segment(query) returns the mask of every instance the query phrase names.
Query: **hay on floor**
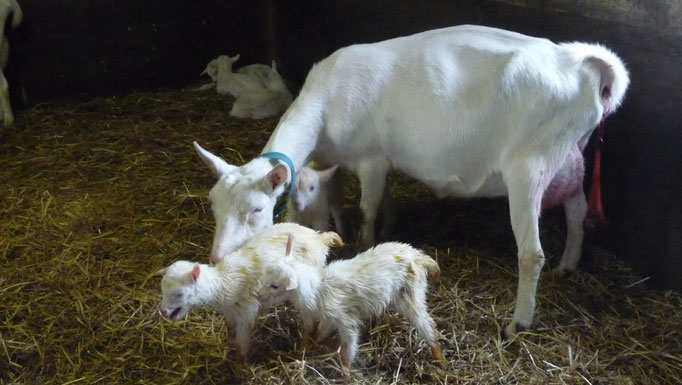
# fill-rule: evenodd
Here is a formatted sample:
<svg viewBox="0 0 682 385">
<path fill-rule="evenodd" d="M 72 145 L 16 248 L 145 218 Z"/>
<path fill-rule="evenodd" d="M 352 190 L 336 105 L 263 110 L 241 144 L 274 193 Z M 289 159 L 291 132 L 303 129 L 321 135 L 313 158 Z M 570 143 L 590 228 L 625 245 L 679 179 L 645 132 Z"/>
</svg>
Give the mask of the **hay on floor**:
<svg viewBox="0 0 682 385">
<path fill-rule="evenodd" d="M 682 383 L 682 302 L 678 293 L 650 290 L 644 281 L 607 251 L 588 245 L 581 270 L 565 279 L 554 277 L 547 266 L 540 279 L 536 327 L 507 342 L 499 338 L 503 325 L 509 321 L 516 285 L 515 247 L 505 201 L 437 201 L 425 188 L 399 175 L 392 175 L 390 183 L 400 218 L 393 238 L 413 243 L 438 259 L 443 271 L 441 281 L 432 287 L 429 301 L 449 363 L 445 370 L 431 364 L 426 346 L 394 312 L 368 323 L 352 378 L 346 379 L 340 371 L 334 341 L 298 354 L 299 330 L 295 311 L 284 306 L 263 314 L 253 337 L 253 363 L 237 372 L 223 319 L 210 309 L 198 310 L 176 324 L 159 317 L 160 285 L 153 272 L 179 259 L 207 261 L 214 223 L 207 209 L 206 194 L 214 180 L 190 147 L 193 140 L 238 165 L 259 153 L 278 119 L 250 121 L 229 118 L 229 100 L 210 92 L 163 91 L 41 106 L 18 112 L 15 126 L 0 131 L 0 384 L 139 384 L 314 383 L 452 383 L 663 384 Z M 555 265 L 563 247 L 562 215 L 549 213 L 540 226 L 549 265 Z M 348 227 L 358 229 L 358 185 L 352 178 L 346 187 Z M 338 254 L 352 255 L 353 243 Z"/>
</svg>

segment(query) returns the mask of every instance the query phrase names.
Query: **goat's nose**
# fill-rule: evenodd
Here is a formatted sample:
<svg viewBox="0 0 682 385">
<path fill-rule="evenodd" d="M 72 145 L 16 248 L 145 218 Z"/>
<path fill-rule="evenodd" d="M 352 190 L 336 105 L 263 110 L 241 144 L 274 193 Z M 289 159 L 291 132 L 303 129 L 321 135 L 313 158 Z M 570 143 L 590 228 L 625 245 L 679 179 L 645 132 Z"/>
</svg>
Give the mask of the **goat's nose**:
<svg viewBox="0 0 682 385">
<path fill-rule="evenodd" d="M 221 257 L 220 259 L 217 255 L 211 255 L 210 260 L 211 265 L 215 265 L 221 261 Z"/>
<path fill-rule="evenodd" d="M 160 315 L 167 318 L 169 313 L 168 309 L 166 308 L 159 308 L 159 311 Z"/>
</svg>

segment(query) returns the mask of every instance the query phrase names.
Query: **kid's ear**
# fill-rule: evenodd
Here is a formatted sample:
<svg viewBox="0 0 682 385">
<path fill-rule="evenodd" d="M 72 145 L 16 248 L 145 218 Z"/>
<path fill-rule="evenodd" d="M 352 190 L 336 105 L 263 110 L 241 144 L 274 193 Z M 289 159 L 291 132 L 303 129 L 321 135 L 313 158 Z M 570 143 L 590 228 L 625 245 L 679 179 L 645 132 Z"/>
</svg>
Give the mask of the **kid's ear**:
<svg viewBox="0 0 682 385">
<path fill-rule="evenodd" d="M 195 264 L 193 269 L 191 273 L 191 275 L 193 282 L 196 282 L 200 274 L 200 266 L 199 264 Z"/>
<path fill-rule="evenodd" d="M 298 286 L 298 284 L 296 278 L 292 275 L 288 275 L 287 279 L 288 283 L 286 287 L 286 289 L 287 291 L 296 289 Z"/>
<path fill-rule="evenodd" d="M 319 171 L 319 177 L 322 182 L 328 182 L 333 176 L 337 170 L 338 169 L 338 165 L 336 165 L 331 167 L 324 170 Z"/>
</svg>

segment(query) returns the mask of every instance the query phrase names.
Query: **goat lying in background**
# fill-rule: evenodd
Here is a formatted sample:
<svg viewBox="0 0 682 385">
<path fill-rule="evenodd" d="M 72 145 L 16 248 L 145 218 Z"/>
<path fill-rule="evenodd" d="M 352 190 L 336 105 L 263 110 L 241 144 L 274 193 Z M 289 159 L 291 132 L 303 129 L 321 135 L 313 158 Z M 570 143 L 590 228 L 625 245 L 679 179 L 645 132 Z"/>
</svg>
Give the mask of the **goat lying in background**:
<svg viewBox="0 0 682 385">
<path fill-rule="evenodd" d="M 236 117 L 243 118 L 260 119 L 281 114 L 291 103 L 293 98 L 277 69 L 276 63 L 273 59 L 272 66 L 261 64 L 252 64 L 240 68 L 234 73 L 233 64 L 240 58 L 239 54 L 233 57 L 222 55 L 208 63 L 201 75 L 207 74 L 213 82 L 202 86 L 197 90 L 203 90 L 215 87 L 217 92 L 223 95 L 229 94 L 235 97 L 235 101 L 229 115 Z"/>
<path fill-rule="evenodd" d="M 0 89 L 0 114 L 5 125 L 12 125 L 14 118 L 9 97 L 9 89 L 8 82 L 3 71 L 6 67 L 9 54 L 9 40 L 4 36 L 5 26 L 7 21 L 11 16 L 11 25 L 12 29 L 17 28 L 21 23 L 23 16 L 22 10 L 16 0 L 0 0 Z"/>
</svg>

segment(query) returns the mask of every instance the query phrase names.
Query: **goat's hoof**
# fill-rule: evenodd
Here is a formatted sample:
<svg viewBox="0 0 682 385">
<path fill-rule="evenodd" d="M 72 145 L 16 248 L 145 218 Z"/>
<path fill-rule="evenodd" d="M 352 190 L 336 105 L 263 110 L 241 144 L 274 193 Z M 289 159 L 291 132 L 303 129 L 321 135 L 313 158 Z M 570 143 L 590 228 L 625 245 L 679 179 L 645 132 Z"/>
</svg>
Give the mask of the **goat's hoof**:
<svg viewBox="0 0 682 385">
<path fill-rule="evenodd" d="M 502 331 L 501 336 L 502 340 L 510 340 L 520 332 L 522 332 L 529 329 L 529 326 L 525 326 L 518 323 L 511 323 Z"/>
<path fill-rule="evenodd" d="M 558 266 L 551 270 L 555 275 L 561 278 L 564 278 L 575 272 L 576 269 L 571 269 L 566 267 Z"/>
<path fill-rule="evenodd" d="M 446 365 L 446 359 L 443 354 L 440 348 L 441 347 L 435 347 L 431 349 L 431 353 L 432 359 L 441 369 L 445 369 Z"/>
<path fill-rule="evenodd" d="M 247 368 L 247 365 L 245 359 L 241 358 L 238 358 L 235 362 L 234 366 L 235 372 L 239 373 L 241 372 L 245 372 Z"/>
</svg>

